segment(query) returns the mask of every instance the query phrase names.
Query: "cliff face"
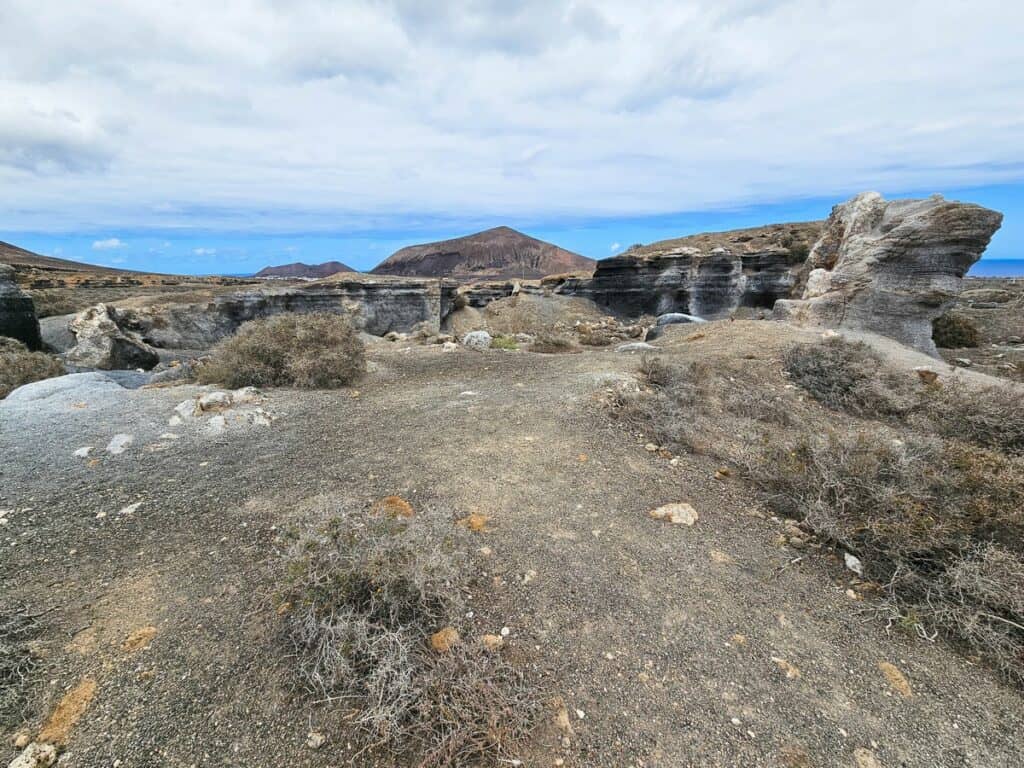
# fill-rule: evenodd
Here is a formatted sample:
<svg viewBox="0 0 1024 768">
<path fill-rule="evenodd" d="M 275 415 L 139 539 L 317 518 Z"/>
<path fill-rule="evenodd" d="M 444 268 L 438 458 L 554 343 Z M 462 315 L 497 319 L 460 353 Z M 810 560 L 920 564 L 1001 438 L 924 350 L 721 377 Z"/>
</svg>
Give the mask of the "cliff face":
<svg viewBox="0 0 1024 768">
<path fill-rule="evenodd" d="M 820 231 L 821 222 L 781 225 L 692 236 L 631 249 L 623 254 L 598 262 L 592 279 L 568 279 L 555 288 L 556 292 L 589 298 L 614 313 L 627 316 L 650 315 L 679 312 L 711 319 L 726 316 L 739 307 L 771 308 L 777 299 L 790 296 L 807 252 Z"/>
<path fill-rule="evenodd" d="M 203 304 L 164 304 L 117 310 L 118 324 L 142 337 L 146 343 L 159 348 L 186 349 L 204 349 L 233 334 L 243 322 L 287 312 L 311 313 L 316 312 L 350 313 L 358 327 L 373 335 L 382 335 L 392 331 L 404 332 L 423 322 L 437 329 L 442 313 L 444 292 L 439 281 L 380 279 L 335 279 L 294 288 L 264 289 L 239 292 L 218 296 Z"/>
<path fill-rule="evenodd" d="M 4 264 L 0 264 L 0 336 L 6 336 L 23 342 L 32 350 L 39 350 L 42 345 L 39 325 L 33 300 L 19 289 L 14 280 L 14 269 Z"/>
<path fill-rule="evenodd" d="M 835 207 L 802 272 L 798 299 L 779 302 L 774 309 L 776 317 L 802 324 L 876 332 L 935 356 L 931 322 L 951 307 L 959 293 L 964 274 L 978 260 L 1002 222 L 1002 214 L 979 206 L 946 200 L 939 195 L 923 200 L 885 201 L 880 194 L 869 191 Z"/>
<path fill-rule="evenodd" d="M 434 243 L 411 246 L 399 250 L 375 268 L 372 274 L 430 277 L 445 277 L 460 280 L 474 280 L 498 278 L 535 279 L 551 274 L 579 271 L 589 272 L 595 267 L 592 260 L 506 227 L 499 227 L 468 236 Z"/>
</svg>

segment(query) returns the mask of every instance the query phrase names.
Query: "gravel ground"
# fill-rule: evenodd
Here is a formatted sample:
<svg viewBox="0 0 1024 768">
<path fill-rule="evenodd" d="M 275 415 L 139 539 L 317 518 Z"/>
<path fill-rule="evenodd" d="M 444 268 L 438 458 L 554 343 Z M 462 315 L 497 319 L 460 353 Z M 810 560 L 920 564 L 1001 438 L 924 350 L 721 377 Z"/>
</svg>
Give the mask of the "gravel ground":
<svg viewBox="0 0 1024 768">
<path fill-rule="evenodd" d="M 711 458 L 686 455 L 674 465 L 608 419 L 601 402 L 611 384 L 630 380 L 639 358 L 605 350 L 567 356 L 378 346 L 371 351 L 375 369 L 357 388 L 330 392 L 270 391 L 258 406 L 274 418 L 268 427 L 227 411 L 225 429 L 215 434 L 205 418 L 169 427 L 176 405 L 204 390 L 190 386 L 95 392 L 39 401 L 33 410 L 0 407 L 0 509 L 12 510 L 0 530 L 0 594 L 46 612 L 38 646 L 47 666 L 33 686 L 28 731 L 33 735 L 62 696 L 86 678 L 96 682 L 95 695 L 69 733 L 62 764 L 70 766 L 320 766 L 405 764 L 385 756 L 353 758 L 339 708 L 311 701 L 295 688 L 272 606 L 274 583 L 273 543 L 280 527 L 303 521 L 324 498 L 368 503 L 388 494 L 491 518 L 479 541 L 491 549 L 486 592 L 472 596 L 481 634 L 509 626 L 510 642 L 541 683 L 569 709 L 572 733 L 546 725 L 520 758 L 529 766 L 702 766 L 1018 766 L 1024 742 L 1024 710 L 1020 693 L 949 648 L 893 632 L 846 593 L 848 573 L 824 551 L 797 552 L 777 544 L 781 524 L 754 515 L 756 504 L 742 482 L 715 480 Z M 659 341 L 669 355 L 690 359 L 719 355 L 771 358 L 798 333 L 777 323 L 709 323 L 696 343 L 675 330 Z M 668 502 L 689 502 L 700 516 L 692 527 L 651 520 L 646 511 Z M 882 661 L 895 665 L 911 683 L 912 695 L 904 697 L 879 669 Z M 118 433 L 134 437 L 119 455 L 105 449 Z M 318 750 L 305 745 L 310 729 L 329 736 Z"/>
</svg>

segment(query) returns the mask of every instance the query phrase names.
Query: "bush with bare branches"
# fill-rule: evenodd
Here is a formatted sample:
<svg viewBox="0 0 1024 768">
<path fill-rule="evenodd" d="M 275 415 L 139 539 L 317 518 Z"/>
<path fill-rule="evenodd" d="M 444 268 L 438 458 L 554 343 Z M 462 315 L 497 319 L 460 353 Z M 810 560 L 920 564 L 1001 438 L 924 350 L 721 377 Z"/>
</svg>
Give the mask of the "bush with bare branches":
<svg viewBox="0 0 1024 768">
<path fill-rule="evenodd" d="M 247 322 L 236 333 L 216 346 L 208 359 L 197 370 L 197 378 L 201 383 L 216 384 L 233 388 L 248 386 L 293 386 L 312 389 L 336 388 L 349 384 L 365 372 L 365 350 L 356 330 L 345 315 L 326 313 L 298 314 L 291 313 Z"/>
<path fill-rule="evenodd" d="M 508 757 L 529 732 L 540 711 L 539 698 L 523 671 L 499 651 L 489 651 L 477 642 L 464 639 L 442 653 L 431 646 L 431 636 L 447 626 L 457 629 L 464 638 L 469 636 L 463 594 L 466 587 L 467 560 L 465 541 L 449 516 L 426 511 L 407 518 L 342 508 L 331 510 L 319 527 L 294 535 L 284 555 L 286 579 L 282 592 L 287 638 L 297 660 L 301 680 L 316 696 L 358 708 L 351 720 L 368 749 L 382 748 L 414 755 L 421 766 L 453 766 L 489 763 Z"/>
</svg>

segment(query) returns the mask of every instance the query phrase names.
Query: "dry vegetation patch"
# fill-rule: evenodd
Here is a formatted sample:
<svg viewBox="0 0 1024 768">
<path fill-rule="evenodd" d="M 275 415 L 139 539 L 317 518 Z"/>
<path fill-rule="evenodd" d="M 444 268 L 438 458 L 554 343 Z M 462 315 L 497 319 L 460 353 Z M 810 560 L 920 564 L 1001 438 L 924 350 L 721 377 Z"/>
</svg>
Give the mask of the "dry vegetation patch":
<svg viewBox="0 0 1024 768">
<path fill-rule="evenodd" d="M 0 336 L 0 400 L 15 389 L 29 383 L 66 374 L 64 364 L 52 356 L 43 352 L 30 352 L 25 345 L 14 339 Z"/>
<path fill-rule="evenodd" d="M 313 695 L 355 711 L 349 719 L 368 749 L 382 748 L 412 756 L 420 766 L 486 765 L 512 756 L 512 749 L 528 735 L 541 709 L 538 697 L 521 669 L 501 653 L 472 640 L 476 634 L 467 623 L 464 594 L 468 587 L 468 558 L 464 532 L 454 525 L 451 516 L 427 510 L 410 517 L 392 517 L 343 508 L 330 510 L 316 528 L 293 534 L 283 558 L 286 574 L 281 596 L 286 640 L 297 662 L 299 677 Z M 449 640 L 440 650 L 436 638 L 442 635 Z"/>
<path fill-rule="evenodd" d="M 289 313 L 245 323 L 235 335 L 216 345 L 208 359 L 197 369 L 197 378 L 201 383 L 216 384 L 232 388 L 248 386 L 292 386 L 311 389 L 337 388 L 348 384 L 362 375 L 366 370 L 364 346 L 351 322 L 343 315 L 325 313 L 299 314 Z"/>
<path fill-rule="evenodd" d="M 32 653 L 30 644 L 40 632 L 37 616 L 33 615 L 24 604 L 14 603 L 0 607 L 0 731 L 18 727 L 25 718 L 28 701 L 28 692 L 41 670 L 41 663 Z"/>
<path fill-rule="evenodd" d="M 1018 394 L 1002 386 L 978 387 L 962 383 L 923 385 L 910 372 L 896 373 L 865 345 L 834 339 L 824 343 L 797 345 L 784 352 L 780 368 L 768 361 L 712 359 L 680 366 L 649 358 L 640 365 L 645 386 L 640 393 L 620 395 L 613 404 L 616 414 L 644 434 L 671 448 L 712 454 L 743 469 L 743 475 L 760 490 L 766 503 L 781 516 L 801 521 L 820 537 L 856 555 L 863 563 L 865 577 L 877 583 L 885 597 L 880 607 L 894 621 L 930 639 L 940 634 L 988 660 L 1010 678 L 1024 683 L 1024 458 L 1024 407 Z"/>
</svg>

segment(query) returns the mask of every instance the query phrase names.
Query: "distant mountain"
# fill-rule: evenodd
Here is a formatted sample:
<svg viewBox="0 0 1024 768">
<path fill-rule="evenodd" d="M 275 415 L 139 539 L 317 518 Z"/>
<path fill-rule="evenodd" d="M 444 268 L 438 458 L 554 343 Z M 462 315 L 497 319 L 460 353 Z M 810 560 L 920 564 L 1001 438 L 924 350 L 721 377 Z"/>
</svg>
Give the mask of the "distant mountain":
<svg viewBox="0 0 1024 768">
<path fill-rule="evenodd" d="M 372 270 L 372 274 L 429 277 L 449 277 L 459 279 L 511 278 L 534 279 L 553 274 L 594 270 L 595 261 L 543 241 L 531 237 L 505 226 L 501 226 L 468 236 L 427 244 L 410 246 L 400 249 Z"/>
<path fill-rule="evenodd" d="M 129 271 L 40 255 L 22 248 L 0 241 L 0 263 L 46 270 L 62 270 L 78 272 L 127 273 Z"/>
<path fill-rule="evenodd" d="M 352 272 L 357 271 L 339 261 L 330 261 L 321 264 L 313 265 L 302 263 L 294 263 L 285 265 L 265 267 L 255 274 L 256 277 L 297 278 L 322 278 L 342 272 Z"/>
</svg>

